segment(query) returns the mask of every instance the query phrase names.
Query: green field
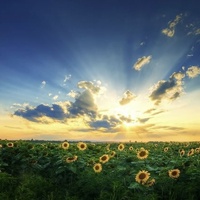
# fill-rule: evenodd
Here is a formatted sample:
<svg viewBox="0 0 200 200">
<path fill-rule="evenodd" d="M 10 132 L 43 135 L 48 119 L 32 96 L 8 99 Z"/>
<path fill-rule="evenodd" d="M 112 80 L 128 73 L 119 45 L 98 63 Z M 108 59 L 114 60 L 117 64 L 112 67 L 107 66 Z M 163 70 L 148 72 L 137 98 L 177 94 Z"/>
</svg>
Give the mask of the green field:
<svg viewBox="0 0 200 200">
<path fill-rule="evenodd" d="M 89 142 L 85 143 L 71 142 L 66 142 L 12 141 L 0 140 L 0 199 L 7 200 L 130 200 L 184 200 L 200 200 L 200 143 L 196 142 L 180 143 L 176 142 L 122 143 L 93 143 Z"/>
</svg>

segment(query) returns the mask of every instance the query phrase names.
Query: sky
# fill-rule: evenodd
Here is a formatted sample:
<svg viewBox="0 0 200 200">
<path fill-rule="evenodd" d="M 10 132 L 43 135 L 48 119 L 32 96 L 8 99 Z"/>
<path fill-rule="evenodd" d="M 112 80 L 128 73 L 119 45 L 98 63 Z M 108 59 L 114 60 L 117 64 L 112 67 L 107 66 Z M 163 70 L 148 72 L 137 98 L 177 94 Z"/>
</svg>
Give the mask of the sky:
<svg viewBox="0 0 200 200">
<path fill-rule="evenodd" d="M 200 141 L 200 18 L 198 1 L 176 0 L 161 1 L 155 0 L 55 0 L 18 0 L 0 1 L 0 138 L 9 140 L 28 139 L 43 140 L 120 141 L 124 142 L 131 141 Z"/>
</svg>

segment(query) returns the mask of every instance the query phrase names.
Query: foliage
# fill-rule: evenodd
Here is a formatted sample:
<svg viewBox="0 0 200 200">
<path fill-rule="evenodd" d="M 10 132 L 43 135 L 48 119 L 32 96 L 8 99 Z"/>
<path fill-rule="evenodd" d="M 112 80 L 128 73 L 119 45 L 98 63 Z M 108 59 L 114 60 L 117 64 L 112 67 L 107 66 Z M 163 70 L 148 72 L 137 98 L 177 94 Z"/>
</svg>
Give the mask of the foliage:
<svg viewBox="0 0 200 200">
<path fill-rule="evenodd" d="M 70 142 L 63 145 L 59 142 L 55 143 L 46 142 L 22 141 L 12 141 L 0 140 L 0 199 L 10 199 L 21 200 L 25 199 L 40 200 L 57 200 L 61 199 L 82 200 L 102 200 L 106 199 L 115 200 L 135 200 L 139 199 L 158 200 L 195 200 L 200 199 L 200 192 L 199 188 L 200 182 L 200 142 L 180 143 L 167 142 L 131 143 L 126 143 L 122 144 L 114 143 L 81 143 L 82 150 L 79 143 Z M 94 170 L 94 165 L 101 162 L 102 170 Z M 174 172 L 180 172 L 180 174 L 169 174 L 170 170 Z M 118 148 L 120 144 L 124 148 Z M 104 163 L 102 159 L 103 155 L 105 159 Z"/>
</svg>

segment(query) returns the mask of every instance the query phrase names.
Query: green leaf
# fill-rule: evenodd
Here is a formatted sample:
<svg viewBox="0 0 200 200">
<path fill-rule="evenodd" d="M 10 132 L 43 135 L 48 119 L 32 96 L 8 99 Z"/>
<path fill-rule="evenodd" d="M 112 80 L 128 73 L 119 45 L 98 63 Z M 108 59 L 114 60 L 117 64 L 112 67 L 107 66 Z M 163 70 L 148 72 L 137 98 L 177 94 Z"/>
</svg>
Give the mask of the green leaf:
<svg viewBox="0 0 200 200">
<path fill-rule="evenodd" d="M 139 183 L 135 182 L 133 183 L 131 183 L 128 188 L 130 189 L 143 190 L 142 184 L 141 186 Z"/>
<path fill-rule="evenodd" d="M 56 173 L 56 175 L 63 173 L 65 171 L 65 167 L 63 166 L 59 166 L 61 167 L 58 167 L 55 173 Z"/>
<path fill-rule="evenodd" d="M 117 166 L 117 170 L 119 171 L 123 171 L 126 170 L 126 167 L 122 166 Z"/>
<path fill-rule="evenodd" d="M 68 169 L 74 173 L 75 173 L 76 175 L 77 171 L 76 167 L 72 166 L 69 166 Z"/>
<path fill-rule="evenodd" d="M 148 165 L 146 167 L 148 171 L 158 171 L 160 169 L 157 167 L 152 167 Z"/>
</svg>

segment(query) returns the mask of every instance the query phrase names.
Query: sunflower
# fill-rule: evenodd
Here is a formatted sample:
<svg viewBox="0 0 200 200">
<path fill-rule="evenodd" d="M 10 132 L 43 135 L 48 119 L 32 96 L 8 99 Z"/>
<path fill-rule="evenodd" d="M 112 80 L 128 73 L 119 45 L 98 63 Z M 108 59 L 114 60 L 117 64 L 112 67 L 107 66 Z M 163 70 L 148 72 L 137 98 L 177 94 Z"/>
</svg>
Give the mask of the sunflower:
<svg viewBox="0 0 200 200">
<path fill-rule="evenodd" d="M 82 142 L 79 142 L 77 145 L 78 149 L 82 151 L 85 151 L 83 150 L 87 149 L 87 144 Z"/>
<path fill-rule="evenodd" d="M 195 147 L 195 152 L 198 153 L 200 153 L 200 147 L 196 148 Z"/>
<path fill-rule="evenodd" d="M 143 171 L 139 171 L 136 176 L 135 178 L 136 182 L 143 184 L 145 184 L 149 178 L 150 177 L 150 173 L 148 171 L 142 170 Z"/>
<path fill-rule="evenodd" d="M 102 171 L 102 167 L 101 163 L 96 163 L 93 167 L 93 168 L 96 173 L 100 173 Z"/>
<path fill-rule="evenodd" d="M 179 149 L 178 151 L 179 153 L 185 149 Z"/>
<path fill-rule="evenodd" d="M 147 186 L 151 186 L 155 184 L 155 179 L 150 179 L 152 180 L 148 180 L 146 183 Z"/>
<path fill-rule="evenodd" d="M 148 156 L 149 152 L 143 148 L 141 148 L 140 151 L 137 152 L 137 157 L 140 159 L 146 159 Z"/>
<path fill-rule="evenodd" d="M 7 147 L 11 147 L 10 148 L 14 147 L 14 143 L 10 142 L 8 144 L 7 142 Z"/>
<path fill-rule="evenodd" d="M 131 145 L 129 148 L 130 151 L 133 151 L 133 147 Z"/>
<path fill-rule="evenodd" d="M 110 145 L 109 143 L 106 147 L 106 150 L 109 151 L 110 151 Z"/>
<path fill-rule="evenodd" d="M 124 144 L 119 144 L 118 146 L 118 150 L 121 151 L 123 151 L 125 147 Z"/>
<path fill-rule="evenodd" d="M 68 142 L 63 142 L 61 145 L 62 148 L 64 149 L 68 149 L 70 145 L 69 144 Z"/>
<path fill-rule="evenodd" d="M 170 149 L 167 147 L 166 147 L 164 148 L 164 152 L 166 152 Z"/>
<path fill-rule="evenodd" d="M 0 144 L 0 148 L 4 147 L 2 146 L 4 145 Z"/>
<path fill-rule="evenodd" d="M 168 173 L 169 177 L 174 178 L 178 178 L 180 175 L 180 170 L 178 169 L 172 169 L 174 170 L 169 170 Z"/>
<path fill-rule="evenodd" d="M 101 163 L 105 163 L 109 161 L 109 156 L 106 154 L 105 154 L 99 158 L 99 160 Z"/>
<path fill-rule="evenodd" d="M 78 157 L 76 156 L 72 157 L 70 157 L 66 158 L 66 162 L 69 163 L 76 161 Z"/>
<path fill-rule="evenodd" d="M 187 156 L 192 156 L 194 153 L 194 149 L 190 149 L 188 153 L 187 152 Z"/>
<path fill-rule="evenodd" d="M 188 147 L 189 145 L 189 143 L 187 143 L 186 142 L 185 147 Z"/>
<path fill-rule="evenodd" d="M 181 156 L 185 155 L 185 151 L 182 149 L 183 150 L 179 151 L 180 156 Z"/>
<path fill-rule="evenodd" d="M 110 157 L 114 157 L 116 154 L 115 150 L 114 152 L 113 150 L 110 155 Z"/>
</svg>

